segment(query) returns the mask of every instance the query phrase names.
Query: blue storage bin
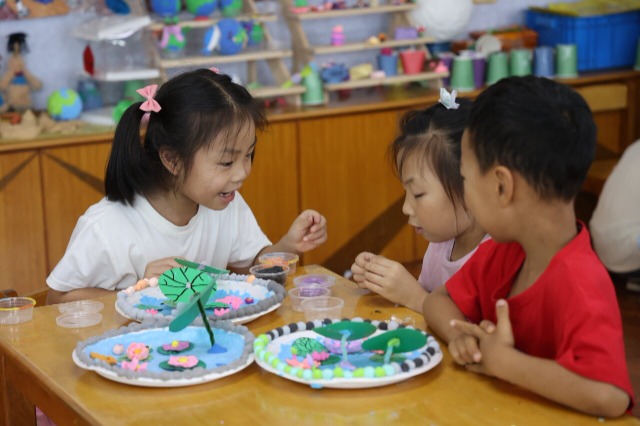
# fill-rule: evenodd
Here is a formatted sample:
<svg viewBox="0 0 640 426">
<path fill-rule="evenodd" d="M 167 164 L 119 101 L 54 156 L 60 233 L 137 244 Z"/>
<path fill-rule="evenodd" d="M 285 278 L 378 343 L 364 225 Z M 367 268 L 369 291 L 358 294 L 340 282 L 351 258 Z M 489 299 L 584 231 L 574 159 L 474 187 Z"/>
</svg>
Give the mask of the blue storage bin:
<svg viewBox="0 0 640 426">
<path fill-rule="evenodd" d="M 578 55 L 578 70 L 583 71 L 624 67 L 632 67 L 635 61 L 636 48 L 640 34 L 640 11 L 634 11 L 615 14 L 580 17 L 566 16 L 538 10 L 527 10 L 526 15 L 526 26 L 539 33 L 538 44 L 553 46 L 561 43 L 576 44 Z"/>
</svg>

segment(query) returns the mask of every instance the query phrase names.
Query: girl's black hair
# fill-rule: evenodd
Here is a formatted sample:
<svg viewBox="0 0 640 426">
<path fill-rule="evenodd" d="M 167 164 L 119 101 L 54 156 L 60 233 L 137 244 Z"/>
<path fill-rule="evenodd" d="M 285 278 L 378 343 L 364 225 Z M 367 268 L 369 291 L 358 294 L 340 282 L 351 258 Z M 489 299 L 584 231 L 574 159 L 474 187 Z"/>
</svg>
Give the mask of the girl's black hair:
<svg viewBox="0 0 640 426">
<path fill-rule="evenodd" d="M 26 34 L 21 32 L 13 33 L 9 34 L 7 44 L 7 53 L 14 53 L 15 44 L 19 44 L 20 52 L 26 53 L 29 51 L 28 46 L 26 40 Z"/>
<path fill-rule="evenodd" d="M 182 179 L 189 174 L 196 152 L 201 148 L 210 146 L 217 137 L 221 136 L 233 146 L 234 137 L 249 123 L 254 123 L 256 131 L 266 129 L 268 122 L 262 107 L 245 88 L 232 82 L 230 77 L 207 69 L 200 69 L 178 75 L 162 85 L 154 98 L 162 108 L 159 112 L 151 112 L 146 130 L 141 137 L 141 122 L 145 112 L 140 110 L 141 102 L 136 102 L 125 111 L 116 129 L 105 177 L 105 190 L 108 200 L 132 204 L 136 194 L 147 195 L 176 188 L 176 178 L 162 163 L 159 153 L 161 149 L 168 149 L 182 165 Z"/>
<path fill-rule="evenodd" d="M 416 154 L 420 155 L 418 164 L 422 167 L 426 164 L 430 166 L 441 183 L 449 200 L 455 205 L 464 206 L 464 194 L 463 181 L 460 172 L 461 141 L 471 109 L 472 100 L 462 98 L 455 101 L 460 104 L 458 109 L 448 109 L 443 105 L 439 103 L 423 110 L 412 110 L 404 113 L 400 121 L 400 133 L 389 147 L 389 158 L 396 173 L 401 181 L 405 162 L 411 155 Z"/>
<path fill-rule="evenodd" d="M 557 199 L 569 201 L 576 197 L 582 185 L 595 154 L 596 142 L 596 128 L 590 108 L 582 96 L 568 86 L 545 78 L 528 76 L 502 79 L 481 93 L 476 100 L 469 121 L 470 145 L 477 159 L 481 171 L 485 172 L 494 165 L 503 165 L 521 174 L 543 199 Z"/>
</svg>

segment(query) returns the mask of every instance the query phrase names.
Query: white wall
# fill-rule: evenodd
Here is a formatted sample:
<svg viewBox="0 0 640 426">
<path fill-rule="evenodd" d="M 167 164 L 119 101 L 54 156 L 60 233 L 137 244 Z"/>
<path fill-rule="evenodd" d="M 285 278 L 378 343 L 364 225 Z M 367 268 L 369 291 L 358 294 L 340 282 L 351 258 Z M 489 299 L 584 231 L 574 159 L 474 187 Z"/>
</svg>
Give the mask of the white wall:
<svg viewBox="0 0 640 426">
<path fill-rule="evenodd" d="M 6 59 L 6 43 L 8 34 L 15 32 L 27 32 L 30 51 L 25 57 L 28 69 L 43 81 L 43 89 L 33 94 L 35 108 L 42 109 L 46 108 L 46 99 L 52 91 L 65 87 L 75 88 L 82 71 L 82 53 L 86 43 L 71 36 L 70 31 L 74 25 L 92 17 L 84 13 L 73 13 L 65 16 L 27 20 L 11 21 L 0 21 L 0 54 L 5 57 L 0 63 L 0 73 L 2 73 Z M 497 0 L 496 3 L 482 4 L 475 5 L 467 30 L 469 31 L 523 23 L 523 11 L 530 6 L 543 6 L 551 2 L 547 0 Z M 347 38 L 351 32 L 361 36 L 362 32 L 373 34 L 386 29 L 386 17 L 378 16 L 369 16 L 358 18 L 350 18 L 345 30 Z M 328 44 L 330 29 L 334 23 L 329 20 L 304 22 L 311 43 Z M 282 21 L 277 25 L 268 23 L 271 34 L 282 44 L 289 45 L 289 34 Z M 371 59 L 371 52 L 362 52 L 334 58 L 351 65 Z M 222 70 L 227 73 L 237 73 L 244 79 L 244 66 L 226 66 Z M 268 74 L 266 65 L 262 64 L 259 68 L 260 73 Z M 333 58 L 324 56 L 318 60 L 325 61 Z"/>
</svg>

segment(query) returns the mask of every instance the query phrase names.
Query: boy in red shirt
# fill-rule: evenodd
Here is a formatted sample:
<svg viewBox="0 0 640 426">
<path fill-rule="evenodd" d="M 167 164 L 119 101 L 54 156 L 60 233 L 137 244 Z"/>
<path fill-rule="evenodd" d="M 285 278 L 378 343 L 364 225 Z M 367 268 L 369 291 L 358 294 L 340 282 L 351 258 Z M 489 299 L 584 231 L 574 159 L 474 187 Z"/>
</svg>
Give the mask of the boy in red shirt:
<svg viewBox="0 0 640 426">
<path fill-rule="evenodd" d="M 626 365 L 620 314 L 613 286 L 608 274 L 591 247 L 588 229 L 575 216 L 573 203 L 594 156 L 596 131 L 589 107 L 581 96 L 567 86 L 544 78 L 516 77 L 502 80 L 484 91 L 475 101 L 462 142 L 461 173 L 465 180 L 465 202 L 479 224 L 494 238 L 482 244 L 472 258 L 443 286 L 426 298 L 423 308 L 425 319 L 430 328 L 447 342 L 453 359 L 470 370 L 503 379 L 557 402 L 592 415 L 611 417 L 619 416 L 632 406 L 634 397 Z"/>
</svg>

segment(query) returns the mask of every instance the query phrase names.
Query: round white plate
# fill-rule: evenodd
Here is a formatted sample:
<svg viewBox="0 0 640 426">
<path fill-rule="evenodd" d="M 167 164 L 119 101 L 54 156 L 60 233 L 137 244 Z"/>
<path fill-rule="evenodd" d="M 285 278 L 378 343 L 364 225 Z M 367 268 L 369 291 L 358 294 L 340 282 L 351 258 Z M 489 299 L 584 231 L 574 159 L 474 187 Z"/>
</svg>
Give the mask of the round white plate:
<svg viewBox="0 0 640 426">
<path fill-rule="evenodd" d="M 251 364 L 254 360 L 254 356 L 250 355 L 244 364 L 235 369 L 227 370 L 222 373 L 211 373 L 198 377 L 189 379 L 163 380 L 147 378 L 132 379 L 118 375 L 114 372 L 100 367 L 88 365 L 79 360 L 74 350 L 71 357 L 76 365 L 81 368 L 94 371 L 101 376 L 113 381 L 125 384 L 146 387 L 181 387 L 195 385 L 210 382 L 236 373 L 242 370 Z"/>
<path fill-rule="evenodd" d="M 180 340 L 186 338 L 194 344 L 193 337 L 205 335 L 201 319 L 195 319 L 194 324 L 198 327 L 190 326 L 176 333 L 168 331 L 169 319 L 164 318 L 141 323 L 132 323 L 116 330 L 110 330 L 99 336 L 89 338 L 78 343 L 72 354 L 72 359 L 78 367 L 95 372 L 106 379 L 125 384 L 146 387 L 181 387 L 210 382 L 239 372 L 251 364 L 255 360 L 252 351 L 254 336 L 246 327 L 232 324 L 228 321 L 220 321 L 211 325 L 216 329 L 240 336 L 244 339 L 243 350 L 234 357 L 230 357 L 227 365 L 238 363 L 228 370 L 220 367 L 206 371 L 201 375 L 190 378 L 194 374 L 187 374 L 181 378 L 182 372 L 172 372 L 173 377 L 166 378 L 165 372 L 146 372 L 139 376 L 132 377 L 132 372 L 125 372 L 118 365 L 110 366 L 103 362 L 88 357 L 87 352 L 93 350 L 95 345 L 111 345 L 110 341 L 135 341 L 146 333 L 151 332 L 150 337 L 141 337 L 143 343 L 154 345 L 153 339 L 158 339 L 158 333 L 164 340 L 165 332 L 168 342 L 172 339 Z M 163 355 L 153 351 L 151 357 L 162 357 Z M 165 379 L 160 378 L 159 375 L 165 375 Z M 189 352 L 198 356 L 198 352 Z M 157 363 L 163 359 L 152 361 Z"/>
<path fill-rule="evenodd" d="M 227 312 L 221 316 L 209 315 L 210 320 L 228 320 L 236 324 L 244 324 L 275 310 L 281 305 L 286 293 L 282 286 L 272 281 L 256 279 L 251 283 L 246 282 L 247 276 L 231 274 L 219 277 L 218 289 L 228 293 L 247 294 L 255 300 L 255 305 L 247 305 L 242 306 L 236 311 Z M 133 295 L 128 295 L 123 291 L 118 292 L 115 304 L 116 311 L 123 317 L 137 321 L 141 321 L 153 318 L 166 318 L 173 319 L 174 315 L 157 314 L 153 315 L 136 307 L 145 295 L 152 298 L 161 300 L 166 298 L 162 293 L 159 287 L 148 287 L 140 291 L 136 291 Z M 255 313 L 255 306 L 263 309 Z M 269 292 L 273 292 L 271 296 L 266 297 Z"/>
<path fill-rule="evenodd" d="M 255 314 L 246 316 L 229 319 L 233 324 L 239 325 L 247 323 L 277 309 L 281 306 L 282 302 L 281 302 L 272 306 L 266 310 Z M 115 308 L 118 313 L 124 317 L 130 319 L 140 321 L 140 320 L 125 314 L 119 307 L 116 302 Z M 214 319 L 213 316 L 209 318 Z"/>
<path fill-rule="evenodd" d="M 259 366 L 269 372 L 292 381 L 305 384 L 315 388 L 330 388 L 347 389 L 368 388 L 384 386 L 400 382 L 421 374 L 426 372 L 438 365 L 441 361 L 443 356 L 438 343 L 432 336 L 428 335 L 427 344 L 418 351 L 423 351 L 428 347 L 434 347 L 435 353 L 429 357 L 429 361 L 421 366 L 413 369 L 407 372 L 398 373 L 391 376 L 367 378 L 362 377 L 323 379 L 307 379 L 298 377 L 280 370 L 273 366 L 264 359 L 269 357 L 261 357 L 254 351 L 256 362 Z M 290 344 L 297 339 L 301 337 L 317 338 L 319 335 L 311 330 L 303 330 L 279 336 L 267 343 L 265 351 L 278 357 L 279 349 L 282 344 Z M 393 329 L 399 325 L 394 322 L 389 323 L 389 330 Z M 381 334 L 386 330 L 378 329 L 371 337 Z M 372 320 L 372 324 L 377 325 L 381 322 Z M 315 326 L 319 326 L 319 321 L 314 321 Z M 302 325 L 307 323 L 297 323 L 298 326 Z M 356 317 L 355 321 L 363 321 Z M 258 335 L 256 342 L 262 337 Z M 254 348 L 260 344 L 254 343 Z M 274 333 L 273 329 L 270 333 Z"/>
</svg>

